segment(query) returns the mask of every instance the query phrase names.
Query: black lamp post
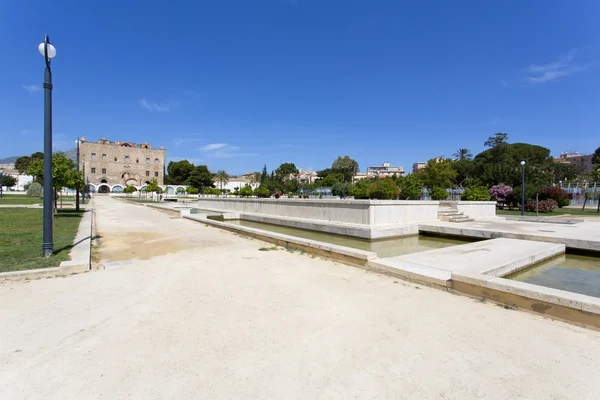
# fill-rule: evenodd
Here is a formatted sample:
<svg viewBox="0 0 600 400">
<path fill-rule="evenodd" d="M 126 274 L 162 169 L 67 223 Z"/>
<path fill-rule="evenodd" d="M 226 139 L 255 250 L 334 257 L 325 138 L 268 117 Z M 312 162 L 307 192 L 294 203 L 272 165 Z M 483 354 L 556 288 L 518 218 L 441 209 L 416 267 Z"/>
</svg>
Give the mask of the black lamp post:
<svg viewBox="0 0 600 400">
<path fill-rule="evenodd" d="M 52 255 L 53 251 L 53 223 L 52 200 L 53 189 L 52 170 L 52 85 L 51 59 L 56 56 L 56 50 L 50 42 L 48 35 L 45 35 L 44 42 L 38 46 L 39 52 L 44 56 L 46 65 L 43 85 L 44 91 L 44 157 L 43 216 L 43 242 L 42 246 L 44 258 Z"/>
<path fill-rule="evenodd" d="M 3 194 L 3 172 L 4 171 L 0 170 L 0 198 L 2 198 Z"/>
<path fill-rule="evenodd" d="M 77 159 L 76 167 L 76 171 L 79 172 L 79 166 L 80 158 L 79 160 L 80 154 L 79 156 L 80 148 L 80 142 L 79 137 L 76 141 L 77 149 L 77 154 L 76 161 Z M 79 193 L 80 194 L 79 188 L 76 188 L 76 211 L 79 211 L 80 209 Z"/>
<path fill-rule="evenodd" d="M 85 160 L 83 160 L 82 163 L 82 178 L 84 185 L 81 196 L 82 198 L 82 204 L 85 204 L 86 191 L 87 185 L 86 186 L 85 169 Z"/>
<path fill-rule="evenodd" d="M 521 203 L 521 215 L 524 216 L 525 196 L 525 166 L 526 162 L 525 161 L 521 161 L 520 163 L 522 167 L 522 185 L 521 189 L 522 193 Z"/>
</svg>

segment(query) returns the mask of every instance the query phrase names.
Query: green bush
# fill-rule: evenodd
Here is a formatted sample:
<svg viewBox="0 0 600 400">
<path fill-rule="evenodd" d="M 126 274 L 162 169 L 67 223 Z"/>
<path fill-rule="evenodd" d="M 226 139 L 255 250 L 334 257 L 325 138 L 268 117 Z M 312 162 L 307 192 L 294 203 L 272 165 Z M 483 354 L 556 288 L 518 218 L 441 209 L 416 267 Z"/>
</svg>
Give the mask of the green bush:
<svg viewBox="0 0 600 400">
<path fill-rule="evenodd" d="M 27 196 L 36 197 L 42 198 L 43 194 L 43 187 L 40 183 L 36 182 L 32 182 L 28 190 L 27 191 Z"/>
<path fill-rule="evenodd" d="M 564 207 L 570 205 L 570 201 L 568 197 L 568 193 L 564 190 L 560 188 L 551 186 L 546 186 L 539 189 L 539 200 L 544 200 L 551 199 L 556 201 L 558 207 Z"/>
<path fill-rule="evenodd" d="M 491 199 L 488 189 L 484 186 L 472 186 L 466 188 L 465 191 L 461 197 L 461 200 L 472 201 L 490 201 Z"/>
<path fill-rule="evenodd" d="M 521 186 L 513 187 L 513 190 L 509 196 L 509 203 L 511 207 L 517 207 L 521 204 L 522 190 Z M 535 201 L 537 192 L 539 194 L 539 186 L 535 184 L 530 183 L 526 183 L 525 188 L 525 204 L 530 200 Z"/>
<path fill-rule="evenodd" d="M 348 183 L 340 182 L 338 182 L 333 185 L 332 190 L 332 194 L 335 196 L 339 196 L 340 198 L 344 198 L 349 196 L 349 193 L 351 185 Z"/>
<path fill-rule="evenodd" d="M 239 192 L 240 196 L 244 197 L 248 197 L 252 196 L 253 192 L 252 187 L 249 185 L 245 185 L 247 186 L 242 187 Z"/>
<path fill-rule="evenodd" d="M 448 198 L 449 194 L 447 190 L 443 188 L 439 187 L 434 187 L 430 192 L 430 196 L 432 200 L 445 200 Z"/>
<path fill-rule="evenodd" d="M 128 186 L 124 189 L 124 192 L 128 194 L 137 191 L 137 190 L 134 186 L 130 185 Z"/>
<path fill-rule="evenodd" d="M 205 189 L 204 187 L 203 193 L 207 195 L 219 195 L 222 193 L 221 190 L 220 190 L 216 188 L 206 187 Z"/>
<path fill-rule="evenodd" d="M 187 189 L 187 193 L 190 194 L 198 194 L 198 189 L 194 187 L 188 187 Z"/>
<path fill-rule="evenodd" d="M 390 200 L 394 200 L 398 198 L 400 190 L 393 179 L 389 178 L 379 179 L 376 181 L 371 183 L 369 189 L 369 198 L 373 199 Z"/>
<path fill-rule="evenodd" d="M 254 195 L 255 195 L 260 198 L 265 198 L 270 197 L 271 194 L 268 188 L 262 185 L 255 189 L 254 190 Z"/>
<path fill-rule="evenodd" d="M 349 189 L 349 195 L 354 197 L 356 199 L 368 199 L 369 197 L 369 185 L 370 181 L 367 179 L 362 179 L 351 187 Z"/>
<path fill-rule="evenodd" d="M 406 200 L 417 200 L 421 199 L 422 189 L 422 182 L 416 174 L 411 174 L 401 179 L 400 184 L 400 198 Z"/>
</svg>

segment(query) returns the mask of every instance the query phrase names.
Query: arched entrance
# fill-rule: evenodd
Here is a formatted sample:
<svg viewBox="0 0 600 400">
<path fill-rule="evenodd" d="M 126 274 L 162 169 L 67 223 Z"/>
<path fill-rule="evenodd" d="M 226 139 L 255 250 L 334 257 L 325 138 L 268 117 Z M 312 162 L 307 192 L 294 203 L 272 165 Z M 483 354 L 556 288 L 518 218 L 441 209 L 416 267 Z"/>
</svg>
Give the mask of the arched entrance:
<svg viewBox="0 0 600 400">
<path fill-rule="evenodd" d="M 98 193 L 110 193 L 110 187 L 109 185 L 105 183 L 101 183 L 98 187 L 97 189 Z"/>
</svg>

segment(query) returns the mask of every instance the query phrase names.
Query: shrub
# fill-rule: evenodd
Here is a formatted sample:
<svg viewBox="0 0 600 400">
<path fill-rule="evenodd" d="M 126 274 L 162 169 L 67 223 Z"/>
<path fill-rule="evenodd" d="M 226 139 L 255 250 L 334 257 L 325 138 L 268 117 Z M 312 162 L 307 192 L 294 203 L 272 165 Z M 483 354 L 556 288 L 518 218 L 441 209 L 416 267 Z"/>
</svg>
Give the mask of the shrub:
<svg viewBox="0 0 600 400">
<path fill-rule="evenodd" d="M 124 189 L 124 192 L 128 194 L 137 191 L 137 190 L 134 186 L 130 185 L 128 186 Z"/>
<path fill-rule="evenodd" d="M 242 187 L 239 192 L 240 196 L 244 197 L 248 197 L 252 196 L 253 192 L 251 186 L 247 185 L 243 187 Z"/>
<path fill-rule="evenodd" d="M 422 191 L 422 183 L 419 178 L 416 174 L 411 174 L 406 177 L 402 178 L 400 182 L 400 198 L 407 200 L 417 200 L 421 199 Z"/>
<path fill-rule="evenodd" d="M 198 189 L 194 187 L 188 187 L 187 189 L 187 193 L 190 194 L 198 194 Z"/>
<path fill-rule="evenodd" d="M 526 183 L 525 188 L 525 204 L 530 200 L 535 201 L 536 195 L 539 191 L 539 187 L 537 185 L 533 184 Z M 518 207 L 521 203 L 521 186 L 513 187 L 513 190 L 509 196 L 508 202 L 511 206 Z"/>
<path fill-rule="evenodd" d="M 333 185 L 332 190 L 332 194 L 335 196 L 339 196 L 340 198 L 344 198 L 349 196 L 350 187 L 351 187 L 349 183 L 338 182 Z"/>
<path fill-rule="evenodd" d="M 354 197 L 356 199 L 368 199 L 369 197 L 369 180 L 367 179 L 362 179 L 351 187 L 350 187 L 349 191 L 349 195 Z"/>
<path fill-rule="evenodd" d="M 546 200 L 551 199 L 557 202 L 558 207 L 562 207 L 570 205 L 568 194 L 566 191 L 560 188 L 551 186 L 547 186 L 540 188 L 539 195 L 539 200 Z"/>
<path fill-rule="evenodd" d="M 432 200 L 446 200 L 448 197 L 448 192 L 446 189 L 438 187 L 434 187 L 430 192 L 430 196 Z"/>
<path fill-rule="evenodd" d="M 511 186 L 500 184 L 491 187 L 488 191 L 490 196 L 491 200 L 495 201 L 499 203 L 500 207 L 508 203 L 511 193 L 513 192 L 513 188 Z"/>
<path fill-rule="evenodd" d="M 216 188 L 207 187 L 203 189 L 203 193 L 207 195 L 219 195 L 222 193 L 221 190 L 220 190 Z"/>
<path fill-rule="evenodd" d="M 544 213 L 552 212 L 558 205 L 556 201 L 552 199 L 548 199 L 546 200 L 540 200 L 537 204 L 537 211 Z M 531 201 L 531 200 L 525 203 L 525 211 L 532 212 L 536 212 L 536 201 Z"/>
<path fill-rule="evenodd" d="M 260 198 L 265 198 L 270 197 L 271 194 L 268 188 L 262 185 L 255 189 L 254 190 L 254 195 L 255 195 Z"/>
<path fill-rule="evenodd" d="M 43 195 L 43 187 L 40 183 L 36 182 L 32 182 L 28 190 L 27 191 L 27 196 L 36 197 L 40 197 L 40 199 Z"/>
<path fill-rule="evenodd" d="M 176 192 L 179 194 L 181 194 L 185 193 L 185 189 L 180 187 L 179 189 L 178 187 Z"/>
<path fill-rule="evenodd" d="M 487 188 L 483 186 L 472 186 L 466 188 L 462 196 L 461 195 L 461 200 L 472 201 L 490 201 L 490 195 Z"/>
<path fill-rule="evenodd" d="M 400 190 L 393 179 L 389 178 L 379 179 L 375 182 L 371 182 L 369 189 L 369 198 L 373 199 L 377 199 L 388 200 L 397 199 L 400 193 Z"/>
</svg>

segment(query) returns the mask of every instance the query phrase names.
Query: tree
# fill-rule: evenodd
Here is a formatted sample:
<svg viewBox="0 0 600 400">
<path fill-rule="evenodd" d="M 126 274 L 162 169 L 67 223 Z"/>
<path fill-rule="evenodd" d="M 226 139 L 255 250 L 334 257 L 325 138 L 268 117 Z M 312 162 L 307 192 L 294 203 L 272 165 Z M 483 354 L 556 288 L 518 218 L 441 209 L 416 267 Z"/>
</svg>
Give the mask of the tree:
<svg viewBox="0 0 600 400">
<path fill-rule="evenodd" d="M 27 156 L 23 156 L 16 159 L 14 165 L 16 170 L 18 170 L 20 174 L 27 174 L 29 167 L 31 163 L 31 157 Z"/>
<path fill-rule="evenodd" d="M 286 193 L 297 193 L 299 189 L 299 184 L 297 180 L 288 180 L 284 182 L 283 187 L 283 192 Z"/>
<path fill-rule="evenodd" d="M 168 184 L 175 184 L 179 185 L 184 184 L 188 181 L 191 175 L 194 171 L 196 167 L 191 163 L 187 160 L 183 160 L 179 161 L 170 161 L 167 168 L 168 176 Z"/>
<path fill-rule="evenodd" d="M 62 152 L 53 153 L 52 164 L 53 186 L 55 190 L 59 190 L 63 188 L 76 189 L 82 189 L 84 185 L 82 176 L 80 172 L 76 171 L 75 163 Z M 37 182 L 43 182 L 44 164 L 43 157 L 42 159 L 36 158 L 30 165 L 28 173 L 34 177 Z"/>
<path fill-rule="evenodd" d="M 430 196 L 432 200 L 445 200 L 447 199 L 449 195 L 448 191 L 444 188 L 438 187 L 433 187 L 430 192 Z"/>
<path fill-rule="evenodd" d="M 507 143 L 508 138 L 508 134 L 506 133 L 497 133 L 493 136 L 489 137 L 487 141 L 485 143 L 484 141 L 484 146 L 492 148 L 504 143 Z"/>
<path fill-rule="evenodd" d="M 2 181 L 2 186 L 9 188 L 10 188 L 16 185 L 17 183 L 17 178 L 13 177 L 15 176 L 3 174 Z"/>
<path fill-rule="evenodd" d="M 296 167 L 294 163 L 283 163 L 277 168 L 275 172 L 277 177 L 282 181 L 288 180 L 293 178 L 298 175 L 299 171 L 297 167 Z"/>
<path fill-rule="evenodd" d="M 260 184 L 264 184 L 268 179 L 269 176 L 268 175 L 266 164 L 263 167 L 263 169 L 260 176 Z"/>
<path fill-rule="evenodd" d="M 368 179 L 361 179 L 349 189 L 349 195 L 354 197 L 356 199 L 367 199 L 369 198 L 369 194 L 370 180 Z"/>
<path fill-rule="evenodd" d="M 374 199 L 390 200 L 394 200 L 398 198 L 400 190 L 392 178 L 386 178 L 382 179 L 377 179 L 373 182 L 371 182 L 369 189 L 369 198 Z"/>
<path fill-rule="evenodd" d="M 458 160 L 471 160 L 473 156 L 469 149 L 465 148 L 459 148 L 454 154 L 455 159 Z"/>
<path fill-rule="evenodd" d="M 157 192 L 161 191 L 160 186 L 159 188 L 158 182 L 156 178 L 153 178 L 150 182 L 146 187 L 146 192 Z"/>
<path fill-rule="evenodd" d="M 252 187 L 249 185 L 244 185 L 246 186 L 242 187 L 239 191 L 240 196 L 244 197 L 248 197 L 252 196 L 253 192 Z"/>
<path fill-rule="evenodd" d="M 332 193 L 334 196 L 338 196 L 341 198 L 345 198 L 349 196 L 351 186 L 349 183 L 341 182 L 336 182 L 332 187 Z"/>
<path fill-rule="evenodd" d="M 186 183 L 188 186 L 197 188 L 198 189 L 206 187 L 213 187 L 213 175 L 208 169 L 206 165 L 200 165 L 195 167 L 193 171 L 190 175 Z"/>
<path fill-rule="evenodd" d="M 490 201 L 490 194 L 488 193 L 488 189 L 484 186 L 472 186 L 466 188 L 462 196 L 461 195 L 461 200 L 470 201 Z"/>
<path fill-rule="evenodd" d="M 454 161 L 450 159 L 445 159 L 440 157 L 438 158 L 430 159 L 427 164 L 424 170 L 419 173 L 420 178 L 428 189 L 431 189 L 435 187 L 444 188 L 449 188 L 456 185 L 456 179 L 458 174 L 454 166 Z"/>
<path fill-rule="evenodd" d="M 332 164 L 331 170 L 335 173 L 342 173 L 345 182 L 352 182 L 353 177 L 359 170 L 359 166 L 358 162 L 346 155 L 343 157 L 339 156 Z"/>
<path fill-rule="evenodd" d="M 253 194 L 260 198 L 263 198 L 270 197 L 271 193 L 269 189 L 265 186 L 262 186 L 262 185 L 255 189 L 254 188 Z"/>
<path fill-rule="evenodd" d="M 221 190 L 223 189 L 223 185 L 225 184 L 226 185 L 229 181 L 230 176 L 223 170 L 218 170 L 214 177 L 214 181 L 218 183 Z"/>
<path fill-rule="evenodd" d="M 316 184 L 320 187 L 332 187 L 337 183 L 344 182 L 344 175 L 340 173 L 330 173 L 330 174 L 326 176 L 322 179 L 318 179 L 315 183 Z"/>
<path fill-rule="evenodd" d="M 600 147 L 598 147 L 595 151 L 592 158 L 592 163 L 596 165 L 596 169 L 600 168 Z"/>
<path fill-rule="evenodd" d="M 420 174 L 410 174 L 400 180 L 400 198 L 406 200 L 417 200 L 421 199 L 422 191 L 423 184 L 420 178 Z"/>
<path fill-rule="evenodd" d="M 137 191 L 138 190 L 134 187 L 136 186 L 128 185 L 124 190 L 124 192 L 128 195 Z"/>
</svg>

